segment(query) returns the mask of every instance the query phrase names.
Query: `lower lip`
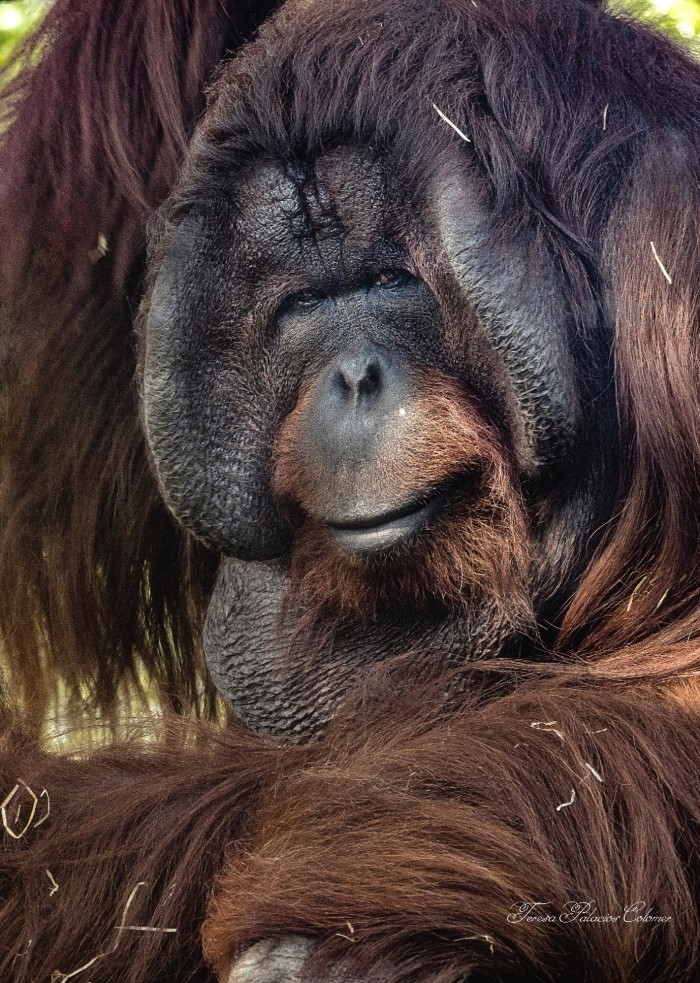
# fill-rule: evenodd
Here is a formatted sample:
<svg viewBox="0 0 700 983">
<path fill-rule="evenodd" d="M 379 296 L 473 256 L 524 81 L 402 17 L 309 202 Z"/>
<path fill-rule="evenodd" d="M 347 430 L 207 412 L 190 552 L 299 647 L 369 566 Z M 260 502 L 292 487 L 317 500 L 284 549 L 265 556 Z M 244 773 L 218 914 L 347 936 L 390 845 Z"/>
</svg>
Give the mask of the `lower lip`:
<svg viewBox="0 0 700 983">
<path fill-rule="evenodd" d="M 345 553 L 358 557 L 369 556 L 393 549 L 409 541 L 425 528 L 437 515 L 445 500 L 445 494 L 438 494 L 424 505 L 409 513 L 376 525 L 346 527 L 328 526 L 329 530 L 336 545 Z"/>
</svg>

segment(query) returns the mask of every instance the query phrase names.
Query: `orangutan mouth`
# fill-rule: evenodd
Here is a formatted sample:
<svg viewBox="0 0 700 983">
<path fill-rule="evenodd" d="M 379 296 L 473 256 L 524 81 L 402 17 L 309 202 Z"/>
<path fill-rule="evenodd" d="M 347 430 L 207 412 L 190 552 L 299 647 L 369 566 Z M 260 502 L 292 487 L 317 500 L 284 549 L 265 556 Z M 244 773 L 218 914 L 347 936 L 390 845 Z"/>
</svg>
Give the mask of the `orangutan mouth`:
<svg viewBox="0 0 700 983">
<path fill-rule="evenodd" d="M 358 557 L 366 557 L 389 551 L 413 539 L 434 520 L 447 500 L 448 490 L 443 488 L 426 499 L 424 495 L 404 506 L 372 516 L 340 524 L 328 524 L 328 528 L 337 547 L 347 554 Z"/>
</svg>

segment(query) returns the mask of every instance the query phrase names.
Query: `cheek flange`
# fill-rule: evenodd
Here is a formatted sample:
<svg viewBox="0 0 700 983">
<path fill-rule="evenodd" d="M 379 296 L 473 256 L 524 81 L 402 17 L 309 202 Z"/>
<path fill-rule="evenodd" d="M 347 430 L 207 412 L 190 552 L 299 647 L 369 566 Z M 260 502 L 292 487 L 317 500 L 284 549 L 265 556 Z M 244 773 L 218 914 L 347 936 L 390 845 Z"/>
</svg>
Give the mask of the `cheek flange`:
<svg viewBox="0 0 700 983">
<path fill-rule="evenodd" d="M 144 428 L 163 498 L 174 516 L 198 537 L 221 554 L 259 561 L 285 554 L 290 544 L 290 528 L 276 507 L 270 490 L 271 456 L 274 437 L 283 416 L 282 406 L 285 380 L 244 355 L 242 343 L 229 332 L 211 333 L 211 325 L 221 321 L 215 304 L 217 272 L 179 266 L 169 257 L 157 278 L 146 317 L 142 383 Z M 194 286 L 201 275 L 214 282 L 212 292 Z"/>
<path fill-rule="evenodd" d="M 440 180 L 433 189 L 432 202 L 433 219 L 442 251 L 462 294 L 477 315 L 484 340 L 501 363 L 512 408 L 510 416 L 514 448 L 521 472 L 531 477 L 570 454 L 580 436 L 583 421 L 579 395 L 579 381 L 571 349 L 576 332 L 551 254 L 533 231 L 497 230 L 486 202 L 486 196 L 475 176 L 469 181 L 461 174 Z M 599 312 L 592 306 L 591 317 L 595 326 Z"/>
</svg>

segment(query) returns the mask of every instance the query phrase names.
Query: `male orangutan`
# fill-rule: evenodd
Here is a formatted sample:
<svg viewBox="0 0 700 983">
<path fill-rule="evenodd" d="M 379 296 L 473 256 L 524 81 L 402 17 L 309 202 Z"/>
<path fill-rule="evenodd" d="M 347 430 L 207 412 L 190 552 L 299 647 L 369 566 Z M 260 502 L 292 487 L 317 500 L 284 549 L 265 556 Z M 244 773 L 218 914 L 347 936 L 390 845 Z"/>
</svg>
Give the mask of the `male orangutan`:
<svg viewBox="0 0 700 983">
<path fill-rule="evenodd" d="M 283 983 L 457 983 L 465 980 L 657 983 L 700 979 L 700 234 L 700 67 L 669 40 L 588 0 L 125 0 L 58 0 L 8 75 L 0 156 L 0 357 L 2 392 L 0 495 L 0 626 L 7 685 L 0 752 L 0 979 L 24 983 Z M 150 730 L 81 755 L 47 753 L 38 736 L 49 711 L 119 723 L 119 700 L 146 692 L 168 712 Z M 217 691 L 230 704 L 230 725 L 215 724 Z"/>
</svg>

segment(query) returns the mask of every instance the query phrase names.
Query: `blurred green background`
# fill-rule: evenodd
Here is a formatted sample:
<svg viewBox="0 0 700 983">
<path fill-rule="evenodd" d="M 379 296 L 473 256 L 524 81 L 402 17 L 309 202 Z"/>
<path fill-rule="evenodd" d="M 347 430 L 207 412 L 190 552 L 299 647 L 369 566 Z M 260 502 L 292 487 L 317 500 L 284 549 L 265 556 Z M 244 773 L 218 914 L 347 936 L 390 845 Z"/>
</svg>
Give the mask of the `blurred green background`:
<svg viewBox="0 0 700 983">
<path fill-rule="evenodd" d="M 700 38 L 700 0 L 615 0 L 613 5 L 623 9 L 629 10 L 638 16 L 656 21 L 660 26 L 682 38 L 693 40 Z M 6 61 L 17 42 L 32 26 L 46 8 L 50 0 L 0 0 L 0 65 Z"/>
<path fill-rule="evenodd" d="M 659 14 L 673 23 L 681 35 L 692 38 L 700 35 L 700 3 L 696 0 L 650 0 L 644 6 L 650 9 L 653 14 Z"/>
<path fill-rule="evenodd" d="M 49 5 L 43 0 L 13 0 L 9 2 L 2 0 L 0 4 L 0 65 L 6 62 L 15 45 L 40 17 L 42 12 Z"/>
</svg>

